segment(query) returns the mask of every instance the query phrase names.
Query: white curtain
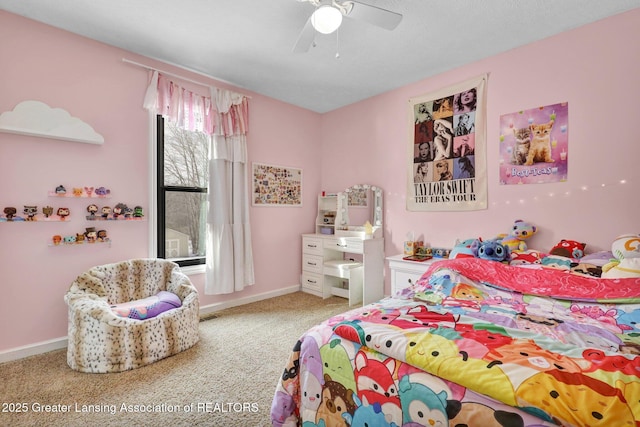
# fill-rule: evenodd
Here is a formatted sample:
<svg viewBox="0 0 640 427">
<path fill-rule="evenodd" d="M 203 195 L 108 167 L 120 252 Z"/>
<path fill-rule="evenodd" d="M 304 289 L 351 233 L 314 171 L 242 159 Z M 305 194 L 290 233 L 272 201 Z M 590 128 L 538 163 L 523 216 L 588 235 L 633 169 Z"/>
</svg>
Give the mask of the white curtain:
<svg viewBox="0 0 640 427">
<path fill-rule="evenodd" d="M 248 129 L 248 100 L 246 96 L 225 90 L 210 88 L 211 97 L 204 97 L 187 90 L 154 70 L 143 104 L 144 108 L 158 114 L 186 129 L 201 131 L 211 135 L 211 158 L 209 164 L 209 179 L 207 229 L 207 248 L 205 294 L 225 294 L 243 290 L 247 286 L 255 284 L 249 215 L 249 190 L 246 134 Z"/>
<path fill-rule="evenodd" d="M 209 165 L 210 180 L 208 198 L 209 203 L 207 227 L 207 254 L 205 294 L 227 294 L 243 290 L 247 286 L 255 284 L 249 216 L 250 187 L 247 154 L 246 133 L 248 121 L 246 98 L 225 90 L 212 89 L 212 96 L 215 100 L 218 121 L 212 140 L 211 159 Z"/>
</svg>

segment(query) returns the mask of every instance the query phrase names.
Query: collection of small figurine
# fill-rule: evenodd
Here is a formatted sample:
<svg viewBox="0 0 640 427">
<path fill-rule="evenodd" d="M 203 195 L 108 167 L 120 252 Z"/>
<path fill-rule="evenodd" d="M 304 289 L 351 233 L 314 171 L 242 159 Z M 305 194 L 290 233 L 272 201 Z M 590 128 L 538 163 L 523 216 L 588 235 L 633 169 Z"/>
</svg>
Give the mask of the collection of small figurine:
<svg viewBox="0 0 640 427">
<path fill-rule="evenodd" d="M 66 188 L 64 185 L 60 185 L 55 188 L 55 190 L 49 194 L 51 195 L 67 197 L 89 197 L 102 198 L 106 197 L 110 194 L 110 190 L 102 186 L 98 187 L 73 187 L 71 193 L 68 193 Z"/>
<path fill-rule="evenodd" d="M 38 206 L 34 205 L 24 205 L 23 215 L 19 215 L 17 207 L 5 207 L 3 211 L 4 216 L 0 216 L 0 222 L 41 221 L 66 221 L 72 211 L 67 207 L 63 207 L 55 208 L 51 206 L 46 206 L 42 207 L 42 213 L 43 217 L 38 214 Z M 89 215 L 85 216 L 87 220 L 141 220 L 144 216 L 143 208 L 137 204 L 134 208 L 131 208 L 124 203 L 118 203 L 112 208 L 109 206 L 104 206 L 100 208 L 94 204 L 90 204 L 86 209 Z"/>
<path fill-rule="evenodd" d="M 109 242 L 109 238 L 107 236 L 107 230 L 98 230 L 94 227 L 87 227 L 83 233 L 77 233 L 74 235 L 63 236 L 59 235 L 54 235 L 52 238 L 53 245 L 56 246 L 63 244 L 68 245 L 90 243 L 104 243 Z"/>
<path fill-rule="evenodd" d="M 46 206 L 42 208 L 42 212 L 44 218 L 39 217 L 38 210 L 38 206 L 34 205 L 23 205 L 24 209 L 22 210 L 23 216 L 18 215 L 18 211 L 16 207 L 5 207 L 3 211 L 4 217 L 0 215 L 0 222 L 6 221 L 8 222 L 31 221 L 36 221 L 40 220 L 45 221 L 65 221 L 70 214 L 70 209 L 66 207 L 55 208 L 51 206 Z"/>
<path fill-rule="evenodd" d="M 67 207 L 60 207 L 56 208 L 48 205 L 41 208 L 41 215 L 37 205 L 23 205 L 21 212 L 14 206 L 5 207 L 0 214 L 0 222 L 66 221 L 72 211 Z M 121 202 L 112 206 L 105 206 L 99 207 L 93 202 L 86 207 L 87 214 L 86 220 L 141 220 L 144 216 L 143 207 L 137 204 L 132 208 Z M 57 234 L 51 237 L 52 246 L 100 243 L 106 243 L 110 241 L 106 230 L 93 227 L 86 227 L 84 232 L 64 236 Z M 50 197 L 97 198 L 110 198 L 111 191 L 103 186 L 97 187 L 73 187 L 69 193 L 64 185 L 60 185 L 48 193 Z"/>
<path fill-rule="evenodd" d="M 23 205 L 22 215 L 18 215 L 18 209 L 12 206 L 4 208 L 3 212 L 4 216 L 0 215 L 0 222 L 37 221 L 65 221 L 70 214 L 70 209 L 66 207 L 55 208 L 51 206 L 46 206 L 42 207 L 42 213 L 43 217 L 38 214 L 38 206 L 34 205 Z M 88 213 L 86 220 L 139 220 L 144 217 L 143 208 L 137 204 L 134 208 L 131 208 L 124 203 L 117 203 L 113 208 L 109 206 L 104 206 L 100 208 L 95 204 L 91 203 L 86 209 Z M 64 185 L 58 185 L 54 191 L 49 192 L 50 196 L 64 197 L 105 198 L 110 197 L 111 191 L 103 186 L 97 187 L 73 187 L 69 193 Z"/>
<path fill-rule="evenodd" d="M 124 203 L 118 203 L 112 208 L 109 206 L 104 206 L 100 208 L 95 204 L 90 204 L 86 209 L 89 215 L 85 216 L 87 220 L 131 220 L 140 219 L 144 216 L 142 206 L 136 206 L 132 209 Z"/>
</svg>

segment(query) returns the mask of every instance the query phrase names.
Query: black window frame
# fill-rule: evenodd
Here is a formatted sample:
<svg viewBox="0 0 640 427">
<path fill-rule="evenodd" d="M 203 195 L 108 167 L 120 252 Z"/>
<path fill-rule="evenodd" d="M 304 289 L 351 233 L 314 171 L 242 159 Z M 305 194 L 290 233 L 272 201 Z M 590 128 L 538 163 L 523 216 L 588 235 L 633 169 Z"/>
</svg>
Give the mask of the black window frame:
<svg viewBox="0 0 640 427">
<path fill-rule="evenodd" d="M 164 180 L 164 118 L 160 115 L 156 116 L 157 145 L 156 149 L 157 153 L 157 176 L 156 174 L 157 185 L 157 257 L 166 259 L 166 219 L 165 215 L 166 197 L 166 192 L 205 193 L 209 192 L 207 188 L 197 187 L 189 187 L 165 185 Z M 191 257 L 187 259 L 170 259 L 182 267 L 202 265 L 206 264 L 206 256 L 200 257 Z"/>
</svg>

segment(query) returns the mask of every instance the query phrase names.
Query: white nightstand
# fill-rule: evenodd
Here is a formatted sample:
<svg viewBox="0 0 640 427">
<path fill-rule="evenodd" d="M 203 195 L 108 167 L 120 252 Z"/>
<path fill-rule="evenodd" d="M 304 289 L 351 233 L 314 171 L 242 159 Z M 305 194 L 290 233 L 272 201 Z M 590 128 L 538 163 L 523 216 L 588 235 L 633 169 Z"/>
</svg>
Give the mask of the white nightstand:
<svg viewBox="0 0 640 427">
<path fill-rule="evenodd" d="M 412 285 L 422 276 L 433 262 L 440 260 L 439 258 L 433 258 L 429 260 L 421 262 L 404 260 L 403 257 L 406 256 L 401 254 L 392 256 L 386 258 L 389 264 L 391 279 L 391 294 L 392 296 L 402 289 Z"/>
</svg>

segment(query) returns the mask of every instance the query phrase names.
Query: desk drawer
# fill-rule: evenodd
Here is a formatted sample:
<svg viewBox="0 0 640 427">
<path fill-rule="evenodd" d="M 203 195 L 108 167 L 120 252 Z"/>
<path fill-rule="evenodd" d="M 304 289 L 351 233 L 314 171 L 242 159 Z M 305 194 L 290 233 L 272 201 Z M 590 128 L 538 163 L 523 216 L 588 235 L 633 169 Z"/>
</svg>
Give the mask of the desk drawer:
<svg viewBox="0 0 640 427">
<path fill-rule="evenodd" d="M 302 243 L 302 252 L 304 253 L 318 255 L 322 256 L 323 252 L 323 239 L 314 237 L 310 237 L 304 236 Z"/>
<path fill-rule="evenodd" d="M 326 239 L 324 242 L 324 248 L 343 252 L 356 253 L 360 254 L 363 253 L 364 244 L 362 239 L 358 239 L 336 238 Z"/>
<path fill-rule="evenodd" d="M 323 257 L 318 255 L 312 255 L 307 253 L 303 253 L 302 262 L 302 270 L 318 274 L 323 274 Z"/>
<path fill-rule="evenodd" d="M 302 277 L 302 286 L 303 290 L 310 290 L 322 293 L 323 285 L 323 276 L 318 274 L 312 273 L 303 270 Z"/>
</svg>

